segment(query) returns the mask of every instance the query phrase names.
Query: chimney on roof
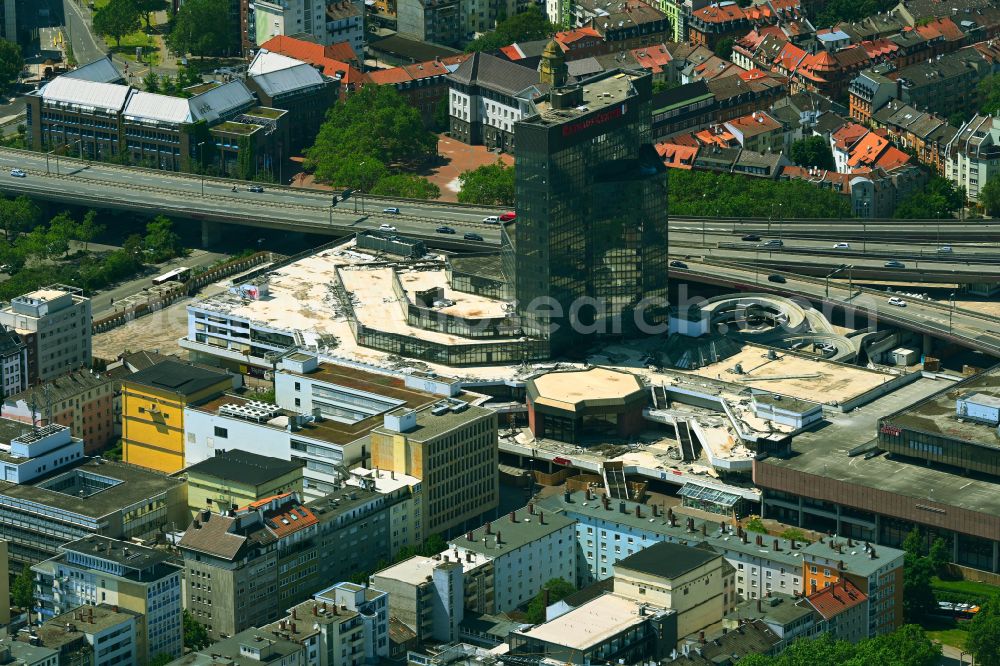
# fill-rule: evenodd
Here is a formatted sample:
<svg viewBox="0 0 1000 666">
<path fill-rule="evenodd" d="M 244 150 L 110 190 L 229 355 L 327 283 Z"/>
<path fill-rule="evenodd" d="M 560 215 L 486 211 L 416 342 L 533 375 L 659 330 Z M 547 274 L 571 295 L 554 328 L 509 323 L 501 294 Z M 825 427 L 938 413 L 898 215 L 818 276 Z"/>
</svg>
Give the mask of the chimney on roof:
<svg viewBox="0 0 1000 666">
<path fill-rule="evenodd" d="M 534 505 L 533 503 L 529 503 L 528 506 L 529 513 L 530 515 L 534 515 Z"/>
<path fill-rule="evenodd" d="M 544 512 L 540 511 L 538 515 L 539 517 L 539 523 L 544 525 L 545 524 L 544 519 Z"/>
<path fill-rule="evenodd" d="M 641 509 L 640 505 L 637 504 L 635 507 L 635 515 L 638 519 L 642 517 L 641 513 Z"/>
<path fill-rule="evenodd" d="M 297 619 L 297 611 L 295 607 L 293 607 L 291 613 L 292 620 L 293 619 Z"/>
<path fill-rule="evenodd" d="M 196 518 L 193 522 L 193 528 L 196 529 L 201 529 L 201 524 L 199 520 Z"/>
<path fill-rule="evenodd" d="M 846 569 L 845 564 L 843 560 L 839 560 L 841 561 L 838 561 L 838 570 L 842 572 Z"/>
<path fill-rule="evenodd" d="M 485 526 L 485 534 L 488 535 L 492 534 L 492 529 L 490 520 L 489 522 L 488 520 Z"/>
<path fill-rule="evenodd" d="M 700 643 L 704 645 L 705 644 L 707 643 L 705 636 L 705 632 L 700 630 L 699 635 L 699 639 Z"/>
<path fill-rule="evenodd" d="M 290 627 L 292 634 L 297 633 L 296 624 L 295 622 L 291 623 Z"/>
<path fill-rule="evenodd" d="M 776 537 L 773 541 L 773 550 L 775 551 L 779 551 L 781 550 L 779 545 L 779 541 Z"/>
<path fill-rule="evenodd" d="M 317 606 L 314 604 L 312 607 L 312 614 L 313 616 L 317 616 L 318 614 L 317 610 Z"/>
<path fill-rule="evenodd" d="M 707 536 L 707 523 L 703 522 L 701 525 L 701 532 L 703 536 Z"/>
<path fill-rule="evenodd" d="M 466 535 L 467 540 L 471 542 L 471 541 L 475 540 L 473 539 L 474 535 L 473 531 L 469 531 Z"/>
<path fill-rule="evenodd" d="M 516 517 L 516 513 L 515 511 L 511 511 L 509 515 L 511 523 L 516 523 L 517 521 Z"/>
<path fill-rule="evenodd" d="M 498 530 L 496 534 L 496 544 L 498 548 L 500 546 L 502 542 L 501 537 L 501 532 Z"/>
</svg>

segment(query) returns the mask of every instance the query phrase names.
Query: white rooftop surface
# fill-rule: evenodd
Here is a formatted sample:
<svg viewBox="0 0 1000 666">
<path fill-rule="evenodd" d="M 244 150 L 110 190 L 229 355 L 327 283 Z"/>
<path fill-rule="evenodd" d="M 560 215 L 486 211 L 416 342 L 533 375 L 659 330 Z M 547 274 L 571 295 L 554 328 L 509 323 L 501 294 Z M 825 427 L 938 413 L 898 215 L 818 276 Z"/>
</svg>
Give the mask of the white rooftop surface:
<svg viewBox="0 0 1000 666">
<path fill-rule="evenodd" d="M 419 585 L 425 583 L 428 576 L 432 576 L 436 565 L 443 563 L 430 557 L 420 556 L 415 556 L 376 572 L 374 575 L 415 585 Z"/>
<path fill-rule="evenodd" d="M 464 548 L 460 548 L 452 546 L 450 549 L 445 550 L 440 553 L 441 556 L 447 556 L 451 559 L 462 562 L 463 572 L 471 571 L 492 561 L 494 558 L 486 554 Z"/>
<path fill-rule="evenodd" d="M 644 617 L 640 615 L 640 603 L 610 594 L 605 594 L 551 621 L 537 626 L 522 634 L 549 643 L 564 646 L 576 650 L 586 650 L 644 621 Z"/>
<path fill-rule="evenodd" d="M 390 493 L 400 489 L 416 485 L 421 483 L 419 478 L 401 473 L 359 467 L 350 470 L 352 477 L 345 483 L 361 487 L 361 481 L 358 477 L 375 482 L 375 489 L 381 493 Z"/>
<path fill-rule="evenodd" d="M 504 309 L 504 302 L 499 300 L 487 298 L 464 292 L 456 292 L 448 285 L 446 272 L 442 270 L 415 270 L 399 272 L 401 284 L 407 292 L 411 302 L 415 302 L 415 292 L 440 286 L 444 287 L 444 298 L 455 302 L 454 305 L 434 309 L 445 314 L 471 319 L 504 317 L 508 312 Z"/>
<path fill-rule="evenodd" d="M 261 49 L 254 58 L 247 70 L 247 74 L 251 76 L 257 76 L 275 72 L 305 64 L 301 61 L 278 53 L 272 52 L 266 49 Z"/>
<path fill-rule="evenodd" d="M 142 120 L 153 120 L 161 122 L 176 124 L 188 123 L 192 121 L 190 108 L 188 99 L 141 91 L 136 91 L 129 99 L 123 112 L 125 116 Z"/>
<path fill-rule="evenodd" d="M 403 306 L 395 296 L 392 287 L 394 269 L 386 267 L 342 267 L 339 273 L 345 289 L 354 296 L 354 311 L 358 321 L 366 326 L 383 332 L 399 334 L 438 343 L 456 345 L 489 344 L 503 338 L 468 338 L 441 332 L 417 328 L 409 325 Z M 444 269 L 435 271 L 422 271 L 423 275 L 406 277 L 407 273 L 400 274 L 403 284 L 420 284 L 422 288 L 447 285 Z M 486 299 L 467 294 L 455 294 L 447 289 L 445 294 L 453 293 L 455 298 L 462 298 L 453 308 L 461 310 L 463 302 L 481 302 Z"/>
<path fill-rule="evenodd" d="M 40 92 L 43 100 L 50 102 L 59 102 L 107 110 L 120 111 L 123 107 L 131 89 L 129 86 L 117 84 L 91 81 L 83 79 L 60 76 L 45 85 Z"/>
</svg>

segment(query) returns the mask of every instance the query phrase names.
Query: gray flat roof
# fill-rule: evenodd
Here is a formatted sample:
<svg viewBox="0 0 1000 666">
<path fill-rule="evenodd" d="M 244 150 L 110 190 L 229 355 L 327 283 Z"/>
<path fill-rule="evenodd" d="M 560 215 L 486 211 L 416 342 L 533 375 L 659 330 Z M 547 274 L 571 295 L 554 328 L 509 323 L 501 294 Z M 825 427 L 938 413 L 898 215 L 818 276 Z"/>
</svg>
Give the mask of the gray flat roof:
<svg viewBox="0 0 1000 666">
<path fill-rule="evenodd" d="M 426 405 L 417 411 L 417 424 L 415 428 L 405 433 L 406 437 L 412 441 L 421 442 L 433 439 L 449 431 L 460 427 L 477 419 L 496 414 L 492 410 L 471 405 L 459 412 L 448 411 L 439 415 L 432 414 L 432 405 Z M 382 426 L 372 428 L 372 432 L 386 434 L 394 432 Z M 397 415 L 407 410 L 405 408 L 398 408 L 388 413 Z"/>
<path fill-rule="evenodd" d="M 75 468 L 60 470 L 60 474 L 75 471 L 81 471 L 114 479 L 120 483 L 83 498 L 32 485 L 0 482 L 0 495 L 55 508 L 93 518 L 99 518 L 123 508 L 154 497 L 186 482 L 182 480 L 127 464 L 106 462 L 100 463 L 89 461 Z M 51 476 L 41 482 L 52 480 Z"/>
<path fill-rule="evenodd" d="M 484 544 L 486 530 L 484 526 L 470 532 L 474 538 L 470 541 L 467 533 L 457 538 L 448 541 L 452 545 L 489 556 L 497 556 L 521 547 L 529 543 L 573 524 L 574 520 L 553 512 L 537 509 L 533 515 L 525 507 L 513 512 L 515 519 L 511 520 L 509 515 L 491 522 L 492 535 L 501 534 L 501 542 L 498 547 L 490 540 Z"/>
<path fill-rule="evenodd" d="M 780 625 L 786 626 L 801 618 L 816 613 L 804 598 L 800 598 L 777 592 L 772 592 L 771 597 L 760 600 L 750 599 L 745 600 L 738 604 L 735 609 L 724 617 L 728 620 L 760 619 Z"/>
<path fill-rule="evenodd" d="M 950 385 L 928 398 L 889 416 L 886 422 L 904 429 L 914 430 L 985 446 L 1000 447 L 1000 434 L 996 426 L 957 417 L 956 404 L 959 399 L 964 398 L 976 403 L 993 407 L 1000 406 L 1000 368 L 993 368 L 956 384 Z"/>
<path fill-rule="evenodd" d="M 891 460 L 884 455 L 865 460 L 863 456 L 849 457 L 849 450 L 876 439 L 878 419 L 899 412 L 945 388 L 956 386 L 944 380 L 922 378 L 849 413 L 827 414 L 827 426 L 794 436 L 791 456 L 785 458 L 770 457 L 756 464 L 774 465 L 918 499 L 926 499 L 971 511 L 995 515 L 1000 514 L 1000 496 L 996 484 L 921 465 Z"/>
</svg>

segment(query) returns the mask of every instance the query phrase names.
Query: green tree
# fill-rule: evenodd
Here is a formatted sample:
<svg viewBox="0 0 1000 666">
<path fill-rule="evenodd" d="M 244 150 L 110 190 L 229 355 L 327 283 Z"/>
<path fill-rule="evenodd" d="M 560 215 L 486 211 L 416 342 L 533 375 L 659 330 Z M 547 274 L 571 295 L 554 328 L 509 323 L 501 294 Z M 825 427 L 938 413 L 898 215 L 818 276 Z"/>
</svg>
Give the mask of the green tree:
<svg viewBox="0 0 1000 666">
<path fill-rule="evenodd" d="M 450 126 L 449 101 L 449 97 L 445 94 L 434 107 L 432 122 L 432 129 L 437 132 L 444 132 L 449 130 Z"/>
<path fill-rule="evenodd" d="M 382 177 L 425 162 L 437 153 L 437 137 L 424 127 L 420 114 L 391 86 L 367 86 L 330 108 L 313 145 L 306 152 L 306 168 L 312 170 L 318 180 L 338 186 L 361 186 L 368 190 Z M 380 163 L 385 173 L 374 173 L 381 170 L 372 161 Z M 365 186 L 357 182 L 359 178 L 368 182 Z"/>
<path fill-rule="evenodd" d="M 232 35 L 237 33 L 231 27 L 228 3 L 215 0 L 186 0 L 177 12 L 168 40 L 172 49 L 179 54 L 189 53 L 201 57 L 225 54 L 232 46 Z"/>
<path fill-rule="evenodd" d="M 498 159 L 495 163 L 464 172 L 459 176 L 460 190 L 457 197 L 459 202 L 483 205 L 512 205 L 514 201 L 515 177 L 515 169 Z"/>
<path fill-rule="evenodd" d="M 207 646 L 211 643 L 206 626 L 196 621 L 194 617 L 186 609 L 182 611 L 183 643 L 185 648 L 195 651 L 199 650 Z"/>
<path fill-rule="evenodd" d="M 253 144 L 249 135 L 243 135 L 238 140 L 238 150 L 236 166 L 236 179 L 249 180 L 253 175 L 255 161 L 254 158 Z"/>
<path fill-rule="evenodd" d="M 934 568 L 929 558 L 907 552 L 904 557 L 903 606 L 904 619 L 908 622 L 917 622 L 925 617 L 936 608 L 937 604 L 931 584 L 931 579 L 934 573 Z"/>
<path fill-rule="evenodd" d="M 576 591 L 575 587 L 570 583 L 561 578 L 554 578 L 546 582 L 543 586 L 541 591 L 532 599 L 527 608 L 526 615 L 527 622 L 537 624 L 545 621 L 546 603 L 546 592 L 548 592 L 548 603 L 551 605 L 561 600 Z"/>
<path fill-rule="evenodd" d="M 897 3 L 893 0 L 829 0 L 823 4 L 823 8 L 816 16 L 813 21 L 814 25 L 832 26 L 842 21 L 855 22 L 872 15 L 892 9 Z"/>
<path fill-rule="evenodd" d="M 992 217 L 996 217 L 1000 216 L 1000 176 L 992 176 L 980 190 L 979 201 L 983 206 L 987 214 Z"/>
<path fill-rule="evenodd" d="M 8 90 L 13 83 L 17 80 L 24 66 L 24 61 L 19 44 L 0 38 L 0 93 Z"/>
<path fill-rule="evenodd" d="M 1000 666 L 1000 614 L 998 614 L 997 601 L 993 600 L 983 606 L 978 614 L 969 624 L 965 647 L 972 652 L 976 664 L 983 666 Z"/>
<path fill-rule="evenodd" d="M 78 239 L 78 230 L 79 226 L 68 211 L 62 211 L 50 220 L 47 231 L 49 250 L 53 255 L 58 254 L 67 254 L 69 249 L 69 241 Z"/>
<path fill-rule="evenodd" d="M 850 207 L 846 197 L 800 180 L 780 181 L 700 171 L 671 170 L 670 174 L 669 203 L 671 214 L 681 216 L 706 214 L 727 217 L 822 218 L 850 217 Z M 712 193 L 711 199 L 704 196 L 706 192 Z"/>
<path fill-rule="evenodd" d="M 149 663 L 149 666 L 165 666 L 174 660 L 172 656 L 166 653 L 160 653 L 153 658 Z"/>
<path fill-rule="evenodd" d="M 169 6 L 167 0 L 136 0 L 136 5 L 146 24 L 147 33 L 151 31 L 151 15 L 155 12 L 168 10 Z"/>
<path fill-rule="evenodd" d="M 925 551 L 925 541 L 919 527 L 913 527 L 904 540 L 902 548 L 906 554 L 918 557 L 923 555 Z"/>
<path fill-rule="evenodd" d="M 779 536 L 784 539 L 789 540 L 794 540 L 797 542 L 804 542 L 808 543 L 810 541 L 805 532 L 798 528 L 791 527 L 784 530 Z"/>
<path fill-rule="evenodd" d="M 933 642 L 919 625 L 907 624 L 891 633 L 879 636 L 859 643 L 852 663 L 865 664 L 898 664 L 908 666 L 933 666 L 939 662 L 942 653 L 940 645 Z"/>
<path fill-rule="evenodd" d="M 796 165 L 806 167 L 816 167 L 828 170 L 835 170 L 835 164 L 830 145 L 823 137 L 815 135 L 794 141 L 790 150 L 790 158 Z"/>
<path fill-rule="evenodd" d="M 146 228 L 146 236 L 142 244 L 152 255 L 154 261 L 158 261 L 179 255 L 183 251 L 178 234 L 173 231 L 173 224 L 171 220 L 161 215 L 149 222 Z"/>
<path fill-rule="evenodd" d="M 733 50 L 734 40 L 732 37 L 727 37 L 718 41 L 714 50 L 717 56 L 725 60 L 729 60 Z"/>
<path fill-rule="evenodd" d="M 1000 74 L 993 74 L 983 78 L 979 83 L 977 87 L 980 97 L 983 101 L 980 107 L 980 113 L 990 115 L 997 115 L 1000 110 Z"/>
<path fill-rule="evenodd" d="M 415 199 L 436 199 L 441 196 L 439 187 L 426 179 L 412 174 L 397 174 L 382 177 L 370 191 L 370 194 L 391 197 L 399 197 Z"/>
<path fill-rule="evenodd" d="M 542 39 L 553 35 L 559 28 L 548 20 L 546 16 L 538 6 L 531 4 L 527 10 L 498 22 L 496 29 L 480 36 L 466 46 L 466 51 L 491 51 L 516 42 Z"/>
<path fill-rule="evenodd" d="M 946 577 L 948 572 L 947 567 L 951 560 L 951 554 L 950 549 L 946 541 L 941 538 L 936 538 L 932 543 L 928 553 L 928 558 L 937 577 Z"/>
<path fill-rule="evenodd" d="M 15 606 L 24 609 L 28 609 L 34 607 L 34 577 L 31 570 L 28 565 L 24 565 L 20 573 L 15 579 L 11 588 L 12 601 Z"/>
<path fill-rule="evenodd" d="M 84 242 L 84 251 L 89 250 L 89 243 L 105 231 L 105 227 L 96 221 L 97 215 L 96 211 L 92 210 L 88 210 L 84 216 L 83 220 L 77 229 L 77 240 Z"/>
<path fill-rule="evenodd" d="M 767 529 L 760 517 L 756 516 L 752 516 L 747 522 L 745 526 L 745 530 L 764 534 L 768 534 Z"/>
<path fill-rule="evenodd" d="M 965 113 L 959 111 L 951 114 L 948 118 L 948 124 L 956 128 L 960 128 L 965 123 L 966 119 Z"/>
<path fill-rule="evenodd" d="M 155 93 L 160 93 L 160 78 L 153 69 L 150 69 L 142 80 L 142 84 L 146 92 Z"/>
<path fill-rule="evenodd" d="M 965 199 L 964 189 L 956 188 L 951 182 L 940 176 L 934 175 L 922 189 L 903 199 L 898 205 L 893 216 L 899 219 L 949 219 L 964 205 Z"/>
<path fill-rule="evenodd" d="M 136 31 L 141 27 L 140 12 L 134 0 L 110 0 L 107 4 L 96 11 L 93 17 L 92 26 L 94 31 L 99 35 L 115 39 L 116 45 L 120 48 L 122 38 L 127 35 Z"/>
<path fill-rule="evenodd" d="M 143 239 L 141 235 L 137 234 L 132 234 L 124 240 L 122 248 L 124 256 L 136 261 L 141 261 L 143 257 Z"/>
<path fill-rule="evenodd" d="M 32 200 L 24 196 L 20 196 L 14 199 L 7 199 L 0 196 L 0 226 L 4 231 L 6 241 L 11 245 L 20 233 L 31 229 L 37 224 L 40 214 L 39 208 Z"/>
</svg>

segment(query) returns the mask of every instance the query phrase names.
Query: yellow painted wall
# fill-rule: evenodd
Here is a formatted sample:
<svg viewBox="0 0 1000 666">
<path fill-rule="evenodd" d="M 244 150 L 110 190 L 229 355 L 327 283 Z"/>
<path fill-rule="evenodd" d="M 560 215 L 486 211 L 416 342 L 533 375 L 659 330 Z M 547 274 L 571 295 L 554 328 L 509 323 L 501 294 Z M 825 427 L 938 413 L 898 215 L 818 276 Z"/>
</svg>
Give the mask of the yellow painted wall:
<svg viewBox="0 0 1000 666">
<path fill-rule="evenodd" d="M 291 492 L 303 493 L 303 482 L 302 467 L 258 486 L 224 481 L 211 477 L 201 476 L 194 473 L 188 473 L 188 501 L 192 516 L 203 509 L 209 508 L 215 511 L 221 510 L 216 501 L 223 499 L 241 506 L 269 496 Z M 213 500 L 212 505 L 208 504 L 207 499 Z"/>
<path fill-rule="evenodd" d="M 196 403 L 221 393 L 233 386 L 230 377 L 221 377 L 218 383 L 204 390 L 187 396 L 124 382 L 122 388 L 122 423 L 123 461 L 167 473 L 174 473 L 184 467 L 184 433 L 183 410 L 186 403 Z"/>
</svg>

